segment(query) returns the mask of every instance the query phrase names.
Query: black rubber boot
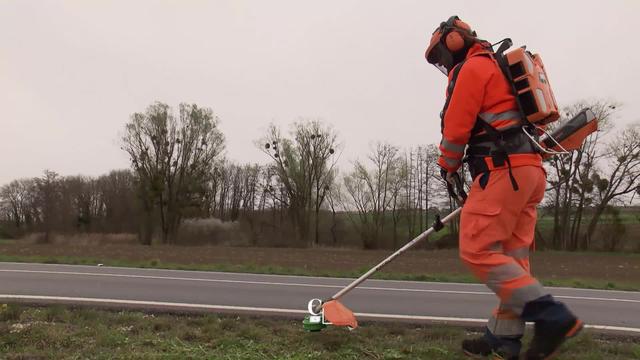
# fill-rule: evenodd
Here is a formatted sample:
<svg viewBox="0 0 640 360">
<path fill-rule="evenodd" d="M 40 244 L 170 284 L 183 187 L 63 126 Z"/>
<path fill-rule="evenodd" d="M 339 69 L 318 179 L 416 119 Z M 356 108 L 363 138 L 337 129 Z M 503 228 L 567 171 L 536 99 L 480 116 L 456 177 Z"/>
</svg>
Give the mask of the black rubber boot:
<svg viewBox="0 0 640 360">
<path fill-rule="evenodd" d="M 514 337 L 497 337 L 491 333 L 487 328 L 485 334 L 478 338 L 463 340 L 462 345 L 463 352 L 468 356 L 474 358 L 483 358 L 490 357 L 490 359 L 494 359 L 515 360 L 519 359 L 519 355 L 521 347 L 520 336 Z"/>
<path fill-rule="evenodd" d="M 534 336 L 524 358 L 530 360 L 544 360 L 549 359 L 555 354 L 558 349 L 566 340 L 575 336 L 583 329 L 583 322 L 573 315 L 563 303 L 556 302 L 549 294 L 526 304 L 522 316 L 526 321 L 535 321 Z"/>
</svg>

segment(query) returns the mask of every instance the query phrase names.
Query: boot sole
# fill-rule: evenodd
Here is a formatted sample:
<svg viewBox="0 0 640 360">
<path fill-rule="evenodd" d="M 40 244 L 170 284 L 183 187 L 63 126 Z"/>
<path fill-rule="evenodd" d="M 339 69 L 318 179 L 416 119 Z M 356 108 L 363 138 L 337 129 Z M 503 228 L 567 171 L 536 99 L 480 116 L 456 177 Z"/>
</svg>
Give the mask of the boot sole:
<svg viewBox="0 0 640 360">
<path fill-rule="evenodd" d="M 463 352 L 465 355 L 466 356 L 473 359 L 485 359 L 486 357 L 487 356 L 477 355 L 479 354 L 474 354 L 465 350 L 463 350 Z"/>
</svg>

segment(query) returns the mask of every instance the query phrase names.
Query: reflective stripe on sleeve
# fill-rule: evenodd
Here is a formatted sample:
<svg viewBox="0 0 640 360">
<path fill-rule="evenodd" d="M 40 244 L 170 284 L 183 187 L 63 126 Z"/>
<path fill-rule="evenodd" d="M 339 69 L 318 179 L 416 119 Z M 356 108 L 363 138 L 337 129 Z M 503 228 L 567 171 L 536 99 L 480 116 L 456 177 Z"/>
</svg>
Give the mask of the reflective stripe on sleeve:
<svg viewBox="0 0 640 360">
<path fill-rule="evenodd" d="M 461 164 L 461 160 L 450 158 L 446 156 L 442 155 L 441 156 L 441 157 L 447 165 L 448 166 L 452 168 L 456 168 L 457 167 Z"/>
<path fill-rule="evenodd" d="M 443 137 L 440 144 L 445 150 L 450 151 L 456 153 L 464 153 L 465 147 L 465 145 L 461 145 L 455 144 L 450 142 L 444 138 Z"/>
</svg>

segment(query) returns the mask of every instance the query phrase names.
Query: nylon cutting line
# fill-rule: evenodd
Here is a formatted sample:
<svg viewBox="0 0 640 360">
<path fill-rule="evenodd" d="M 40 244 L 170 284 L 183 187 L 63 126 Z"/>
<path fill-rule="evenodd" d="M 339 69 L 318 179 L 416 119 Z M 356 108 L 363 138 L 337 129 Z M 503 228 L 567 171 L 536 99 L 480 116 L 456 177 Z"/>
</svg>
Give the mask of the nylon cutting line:
<svg viewBox="0 0 640 360">
<path fill-rule="evenodd" d="M 256 312 L 282 314 L 307 314 L 307 310 L 280 308 L 269 308 L 237 306 L 182 303 L 154 301 L 131 300 L 100 298 L 69 297 L 55 296 L 22 295 L 4 294 L 0 294 L 0 299 L 7 300 L 46 301 L 83 303 L 152 306 L 181 309 L 191 309 L 246 312 Z M 365 317 L 371 319 L 380 319 L 406 320 L 440 322 L 467 323 L 475 323 L 482 324 L 486 323 L 487 319 L 451 317 L 424 316 L 370 313 L 354 313 L 358 317 Z M 588 324 L 584 327 L 598 330 L 615 331 L 640 334 L 640 328 L 625 327 L 601 325 L 590 325 Z"/>
<path fill-rule="evenodd" d="M 321 288 L 341 288 L 344 286 L 338 285 L 314 284 L 252 281 L 240 280 L 216 279 L 177 277 L 142 275 L 82 272 L 57 271 L 0 269 L 0 272 L 15 273 L 32 273 L 62 275 L 83 276 L 110 277 L 115 277 L 158 280 L 186 281 L 220 283 L 231 283 L 256 285 L 279 286 L 308 287 Z M 467 291 L 452 290 L 418 289 L 361 286 L 357 290 L 382 291 L 409 292 L 426 293 L 458 294 L 469 295 L 482 295 L 486 296 L 495 295 L 491 292 Z M 578 300 L 612 302 L 640 303 L 640 300 L 612 298 L 590 297 L 559 295 L 553 295 L 557 298 Z"/>
</svg>

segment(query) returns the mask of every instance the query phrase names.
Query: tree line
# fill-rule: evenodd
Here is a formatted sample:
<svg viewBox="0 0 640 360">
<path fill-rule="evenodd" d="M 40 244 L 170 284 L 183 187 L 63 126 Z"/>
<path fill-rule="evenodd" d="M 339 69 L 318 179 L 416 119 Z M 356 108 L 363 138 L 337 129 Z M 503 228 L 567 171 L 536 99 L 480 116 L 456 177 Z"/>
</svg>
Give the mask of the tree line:
<svg viewBox="0 0 640 360">
<path fill-rule="evenodd" d="M 345 146 L 336 130 L 320 120 L 298 120 L 286 131 L 272 124 L 255 144 L 265 153 L 266 164 L 239 164 L 224 159 L 225 138 L 219 128 L 219 120 L 210 109 L 191 104 L 180 104 L 176 111 L 166 104 L 154 103 L 143 112 L 133 114 L 125 127 L 120 146 L 130 156 L 131 168 L 112 172 L 99 177 L 63 176 L 49 170 L 37 178 L 15 180 L 0 189 L 1 228 L 5 235 L 17 237 L 32 232 L 42 233 L 47 242 L 51 233 L 137 233 L 141 244 L 190 244 L 199 236 L 204 243 L 213 238 L 232 244 L 236 238 L 248 245 L 277 246 L 357 246 L 369 249 L 397 246 L 432 225 L 436 214 L 452 210 L 437 167 L 438 147 L 434 144 L 404 149 L 385 142 L 373 143 L 366 157 L 351 162 L 347 169 L 337 168 Z M 638 211 L 628 211 L 640 192 L 640 125 L 634 124 L 618 130 L 612 119 L 618 105 L 609 101 L 573 104 L 564 114 L 568 118 L 589 104 L 602 121 L 602 130 L 589 137 L 581 149 L 568 156 L 555 157 L 545 163 L 548 174 L 548 194 L 541 210 L 537 233 L 539 247 L 570 250 L 589 249 L 617 250 L 629 245 L 624 241 L 638 238 Z M 457 240 L 457 225 L 452 223 L 433 246 L 454 247 Z M 200 233 L 197 237 L 193 229 L 197 225 Z"/>
<path fill-rule="evenodd" d="M 616 129 L 612 117 L 619 105 L 613 102 L 604 101 L 580 102 L 567 108 L 564 115 L 569 119 L 586 107 L 590 107 L 599 120 L 599 131 L 588 137 L 581 148 L 569 155 L 552 157 L 547 163 L 548 183 L 547 195 L 543 214 L 553 218 L 551 234 L 544 239 L 545 244 L 551 248 L 570 250 L 586 250 L 597 246 L 612 251 L 618 249 L 628 230 L 633 232 L 629 237 L 638 239 L 640 234 L 638 212 L 625 214 L 621 213 L 621 206 L 633 204 L 636 196 L 640 195 L 640 125 L 636 123 L 622 129 Z M 600 244 L 592 244 L 599 240 Z"/>
</svg>

